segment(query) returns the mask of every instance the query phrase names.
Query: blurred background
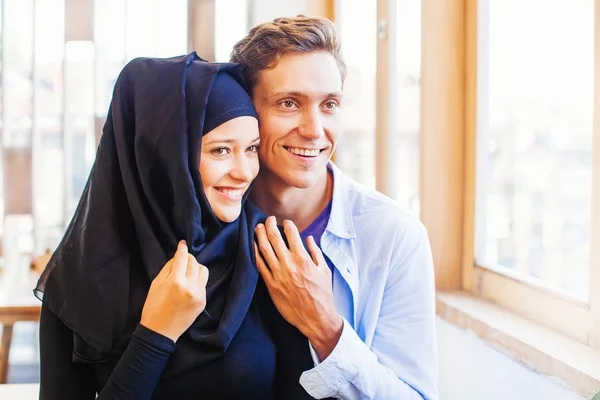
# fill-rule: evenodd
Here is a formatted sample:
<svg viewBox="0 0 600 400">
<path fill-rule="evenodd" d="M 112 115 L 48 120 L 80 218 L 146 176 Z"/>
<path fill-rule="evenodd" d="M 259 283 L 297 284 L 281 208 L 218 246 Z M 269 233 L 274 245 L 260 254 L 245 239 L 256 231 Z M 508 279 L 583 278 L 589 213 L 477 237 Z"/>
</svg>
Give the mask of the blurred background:
<svg viewBox="0 0 600 400">
<path fill-rule="evenodd" d="M 439 289 L 457 289 L 499 305 L 589 348 L 593 367 L 600 341 L 598 303 L 589 289 L 600 284 L 591 250 L 593 192 L 594 108 L 597 0 L 291 0 L 0 0 L 0 318 L 3 314 L 5 327 L 0 356 L 8 359 L 8 368 L 0 371 L 0 383 L 34 383 L 39 381 L 36 312 L 39 302 L 30 294 L 38 273 L 60 241 L 86 183 L 117 76 L 127 62 L 137 56 L 171 57 L 194 50 L 210 61 L 228 61 L 231 48 L 254 25 L 282 16 L 321 15 L 332 19 L 340 30 L 348 73 L 344 89 L 345 131 L 334 160 L 351 178 L 385 193 L 423 220 L 432 235 Z M 580 399 L 589 394 L 600 370 L 589 374 L 581 387 L 489 344 L 482 335 L 438 317 L 441 399 L 546 399 Z M 555 306 L 530 294 L 516 299 L 522 288 L 585 310 L 584 325 L 563 327 L 537 309 L 522 309 L 513 302 L 531 303 L 540 308 Z M 507 278 L 518 288 L 480 286 L 496 277 Z M 443 257 L 461 247 L 455 263 Z M 460 209 L 457 223 L 446 229 L 457 215 L 450 206 Z M 458 170 L 457 181 L 446 174 Z"/>
</svg>

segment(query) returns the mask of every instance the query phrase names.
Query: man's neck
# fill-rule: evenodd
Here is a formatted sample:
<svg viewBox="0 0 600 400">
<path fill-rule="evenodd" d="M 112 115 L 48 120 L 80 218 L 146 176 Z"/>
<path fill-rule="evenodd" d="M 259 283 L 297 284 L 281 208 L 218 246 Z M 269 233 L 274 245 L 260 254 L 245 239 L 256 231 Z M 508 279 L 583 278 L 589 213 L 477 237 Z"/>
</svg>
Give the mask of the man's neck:
<svg viewBox="0 0 600 400">
<path fill-rule="evenodd" d="M 251 197 L 255 204 L 268 215 L 276 216 L 278 224 L 282 224 L 284 219 L 288 219 L 294 222 L 300 232 L 304 231 L 318 216 L 322 212 L 333 197 L 333 175 L 328 171 L 324 172 L 315 184 L 308 188 L 299 188 L 288 185 L 275 175 L 262 171 L 254 182 Z"/>
</svg>

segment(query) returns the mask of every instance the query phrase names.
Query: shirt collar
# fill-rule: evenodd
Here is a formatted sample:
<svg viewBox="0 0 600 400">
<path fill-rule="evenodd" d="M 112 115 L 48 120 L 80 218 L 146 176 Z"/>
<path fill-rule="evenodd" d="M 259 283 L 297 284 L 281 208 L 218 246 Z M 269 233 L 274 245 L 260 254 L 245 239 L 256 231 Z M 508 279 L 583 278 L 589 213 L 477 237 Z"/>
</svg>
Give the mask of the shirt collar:
<svg viewBox="0 0 600 400">
<path fill-rule="evenodd" d="M 333 191 L 332 207 L 329 221 L 326 230 L 339 237 L 345 239 L 352 239 L 356 237 L 356 233 L 353 224 L 349 193 L 350 193 L 349 181 L 334 163 L 330 161 L 327 166 L 328 170 L 332 172 L 334 184 Z"/>
</svg>

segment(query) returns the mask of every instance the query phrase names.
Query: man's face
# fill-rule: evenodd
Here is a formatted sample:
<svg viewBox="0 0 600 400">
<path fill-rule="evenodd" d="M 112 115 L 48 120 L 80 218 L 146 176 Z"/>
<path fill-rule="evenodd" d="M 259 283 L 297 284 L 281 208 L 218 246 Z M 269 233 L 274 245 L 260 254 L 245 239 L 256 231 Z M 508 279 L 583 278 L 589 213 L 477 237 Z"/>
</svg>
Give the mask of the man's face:
<svg viewBox="0 0 600 400">
<path fill-rule="evenodd" d="M 262 170 L 271 176 L 276 176 L 290 186 L 301 188 L 312 187 L 326 172 L 326 164 L 331 157 L 340 137 L 342 124 L 341 114 L 342 88 L 340 71 L 334 58 L 329 52 L 314 52 L 312 53 L 293 53 L 282 56 L 277 66 L 270 70 L 263 71 L 253 91 L 253 100 L 259 116 L 261 144 L 259 154 Z"/>
</svg>

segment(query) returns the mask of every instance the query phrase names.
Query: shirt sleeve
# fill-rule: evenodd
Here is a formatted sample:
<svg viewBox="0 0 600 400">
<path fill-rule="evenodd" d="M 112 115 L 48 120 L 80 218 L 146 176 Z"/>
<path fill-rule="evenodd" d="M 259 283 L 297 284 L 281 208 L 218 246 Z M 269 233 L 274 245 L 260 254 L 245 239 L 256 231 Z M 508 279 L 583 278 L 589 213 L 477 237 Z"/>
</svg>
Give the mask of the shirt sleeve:
<svg viewBox="0 0 600 400">
<path fill-rule="evenodd" d="M 126 350 L 106 384 L 98 396 L 98 400 L 119 399 L 144 400 L 151 398 L 166 365 L 175 348 L 175 343 L 170 339 L 147 328 L 142 325 L 138 325 Z"/>
<path fill-rule="evenodd" d="M 320 361 L 311 345 L 310 348 L 315 367 L 303 373 L 300 382 L 307 392 L 316 398 L 333 397 L 343 399 L 374 399 L 437 400 L 437 345 L 435 337 L 435 292 L 431 251 L 425 231 L 410 255 L 392 260 L 373 341 L 368 347 L 345 319 L 342 334 L 332 353 L 324 361 Z"/>
</svg>

